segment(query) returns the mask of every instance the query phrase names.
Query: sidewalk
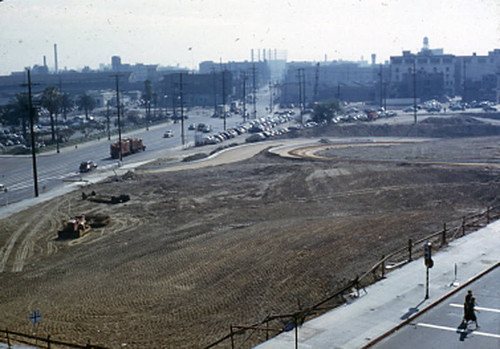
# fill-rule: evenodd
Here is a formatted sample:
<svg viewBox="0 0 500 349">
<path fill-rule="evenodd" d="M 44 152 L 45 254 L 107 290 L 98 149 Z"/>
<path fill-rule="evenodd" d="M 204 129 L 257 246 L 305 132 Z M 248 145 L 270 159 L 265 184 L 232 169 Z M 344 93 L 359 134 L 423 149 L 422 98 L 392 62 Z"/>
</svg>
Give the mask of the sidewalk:
<svg viewBox="0 0 500 349">
<path fill-rule="evenodd" d="M 352 349 L 362 348 L 400 324 L 410 317 L 437 302 L 447 295 L 463 287 L 467 282 L 483 272 L 497 265 L 500 261 L 500 220 L 453 242 L 433 255 L 434 266 L 430 271 L 429 299 L 425 300 L 425 268 L 423 259 L 416 260 L 397 270 L 388 273 L 386 278 L 366 288 L 366 293 L 361 291 L 360 297 L 305 323 L 298 330 L 298 348 L 329 349 L 333 348 Z M 291 330 L 257 346 L 258 349 L 287 349 L 295 347 L 295 331 Z M 455 264 L 457 268 L 457 279 L 454 274 Z"/>
</svg>

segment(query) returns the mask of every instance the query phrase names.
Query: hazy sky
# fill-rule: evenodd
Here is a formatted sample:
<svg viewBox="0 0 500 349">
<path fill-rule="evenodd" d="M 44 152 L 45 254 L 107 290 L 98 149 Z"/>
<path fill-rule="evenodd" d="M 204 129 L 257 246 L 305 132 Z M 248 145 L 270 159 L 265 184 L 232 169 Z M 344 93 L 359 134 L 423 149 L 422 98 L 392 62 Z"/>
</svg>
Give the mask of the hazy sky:
<svg viewBox="0 0 500 349">
<path fill-rule="evenodd" d="M 445 52 L 458 55 L 483 54 L 500 47 L 500 0 L 246 0 L 103 0 L 99 1 L 65 0 L 0 0 L 0 74 L 4 75 L 37 64 L 42 65 L 45 54 L 49 68 L 54 68 L 53 44 L 57 42 L 59 68 L 81 68 L 86 65 L 96 69 L 102 63 L 110 64 L 111 56 L 120 55 L 123 63 L 138 63 L 185 66 L 191 68 L 204 60 L 250 60 L 250 48 L 274 48 L 287 51 L 288 61 L 298 60 L 323 61 L 326 53 L 328 59 L 369 60 L 372 53 L 377 54 L 377 63 L 385 61 L 392 55 L 400 55 L 403 50 L 417 51 L 421 48 L 424 35 L 429 38 L 431 48 L 444 48 Z"/>
</svg>

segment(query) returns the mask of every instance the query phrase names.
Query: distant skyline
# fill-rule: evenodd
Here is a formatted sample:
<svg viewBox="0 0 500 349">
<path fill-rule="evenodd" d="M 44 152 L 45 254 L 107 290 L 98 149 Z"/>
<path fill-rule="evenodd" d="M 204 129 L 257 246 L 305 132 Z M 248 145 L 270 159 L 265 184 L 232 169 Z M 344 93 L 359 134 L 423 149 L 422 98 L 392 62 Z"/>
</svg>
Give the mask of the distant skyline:
<svg viewBox="0 0 500 349">
<path fill-rule="evenodd" d="M 86 66 L 97 70 L 101 63 L 110 64 L 112 55 L 120 56 L 123 63 L 136 63 L 184 66 L 190 69 L 197 68 L 200 61 L 236 61 L 251 60 L 250 51 L 254 48 L 256 60 L 258 49 L 271 49 L 286 50 L 288 61 L 323 61 L 326 54 L 329 61 L 335 60 L 370 61 L 372 52 L 377 55 L 377 63 L 383 63 L 391 56 L 400 55 L 403 50 L 420 51 L 424 36 L 429 38 L 430 48 L 443 48 L 445 53 L 460 55 L 484 55 L 496 48 L 500 48 L 500 2 L 496 0 L 378 0 L 245 0 L 146 0 L 142 1 L 120 0 L 92 1 L 60 0 L 5 0 L 0 2 L 0 75 L 6 75 L 13 71 L 22 71 L 26 66 L 43 65 L 43 55 L 50 69 L 54 69 L 54 43 L 58 46 L 58 69 L 80 69 Z"/>
</svg>

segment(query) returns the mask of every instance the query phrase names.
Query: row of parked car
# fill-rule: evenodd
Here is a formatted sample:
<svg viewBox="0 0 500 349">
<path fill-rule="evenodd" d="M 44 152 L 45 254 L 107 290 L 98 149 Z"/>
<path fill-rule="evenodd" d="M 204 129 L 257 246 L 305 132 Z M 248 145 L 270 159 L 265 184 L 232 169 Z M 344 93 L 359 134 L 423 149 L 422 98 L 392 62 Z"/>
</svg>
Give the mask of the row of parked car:
<svg viewBox="0 0 500 349">
<path fill-rule="evenodd" d="M 212 135 L 199 135 L 195 140 L 196 145 L 200 146 L 208 144 L 216 144 L 246 133 L 259 134 L 261 135 L 252 138 L 248 136 L 247 141 L 250 142 L 248 138 L 254 139 L 255 138 L 264 139 L 268 137 L 280 134 L 289 131 L 285 128 L 276 129 L 277 126 L 288 121 L 292 118 L 291 114 L 285 113 L 287 114 L 276 114 L 272 116 L 264 117 L 246 122 L 240 125 Z"/>
</svg>

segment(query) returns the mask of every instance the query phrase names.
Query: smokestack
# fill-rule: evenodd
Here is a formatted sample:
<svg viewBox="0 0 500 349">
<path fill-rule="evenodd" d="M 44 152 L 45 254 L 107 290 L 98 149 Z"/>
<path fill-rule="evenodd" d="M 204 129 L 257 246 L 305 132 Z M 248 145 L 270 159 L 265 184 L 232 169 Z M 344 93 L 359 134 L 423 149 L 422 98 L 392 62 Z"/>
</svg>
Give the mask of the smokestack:
<svg viewBox="0 0 500 349">
<path fill-rule="evenodd" d="M 47 66 L 46 61 L 46 57 L 44 54 L 43 59 L 43 66 L 46 67 Z"/>
<path fill-rule="evenodd" d="M 58 67 L 57 50 L 57 44 L 54 44 L 54 52 L 55 68 L 55 72 L 57 75 L 58 71 Z"/>
<path fill-rule="evenodd" d="M 254 60 L 254 50 L 252 47 L 251 52 L 251 61 L 253 64 Z"/>
<path fill-rule="evenodd" d="M 266 61 L 266 50 L 264 47 L 263 52 L 263 61 Z"/>
<path fill-rule="evenodd" d="M 371 64 L 374 65 L 376 64 L 376 54 L 372 54 L 371 56 L 371 60 L 372 60 Z"/>
<path fill-rule="evenodd" d="M 276 62 L 277 59 L 277 50 L 275 47 L 274 52 L 274 58 Z"/>
<path fill-rule="evenodd" d="M 258 49 L 258 61 L 259 63 L 261 59 L 260 50 L 261 49 Z"/>
</svg>

